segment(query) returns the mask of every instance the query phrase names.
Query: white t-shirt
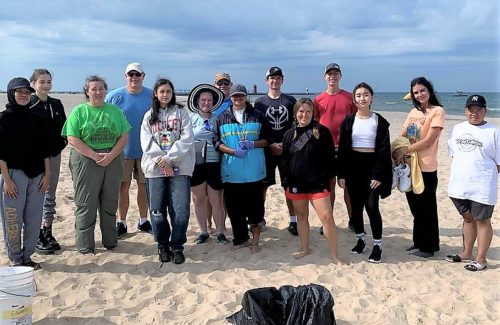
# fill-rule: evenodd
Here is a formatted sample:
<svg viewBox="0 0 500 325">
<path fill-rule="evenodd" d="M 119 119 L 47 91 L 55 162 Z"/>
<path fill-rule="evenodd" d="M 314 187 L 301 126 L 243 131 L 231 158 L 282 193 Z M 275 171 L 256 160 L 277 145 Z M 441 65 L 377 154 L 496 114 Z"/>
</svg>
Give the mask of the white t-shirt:
<svg viewBox="0 0 500 325">
<path fill-rule="evenodd" d="M 353 124 L 352 131 L 352 148 L 375 148 L 375 142 L 377 130 L 378 118 L 376 114 L 372 113 L 369 118 L 360 118 L 356 116 Z"/>
<path fill-rule="evenodd" d="M 486 123 L 480 126 L 475 126 L 466 121 L 455 126 L 449 134 L 448 144 L 449 154 L 452 159 L 448 189 L 448 193 L 450 197 L 461 199 L 467 199 L 487 205 L 494 205 L 497 200 L 497 192 L 498 176 L 497 165 L 500 165 L 500 130 L 490 123 Z"/>
</svg>

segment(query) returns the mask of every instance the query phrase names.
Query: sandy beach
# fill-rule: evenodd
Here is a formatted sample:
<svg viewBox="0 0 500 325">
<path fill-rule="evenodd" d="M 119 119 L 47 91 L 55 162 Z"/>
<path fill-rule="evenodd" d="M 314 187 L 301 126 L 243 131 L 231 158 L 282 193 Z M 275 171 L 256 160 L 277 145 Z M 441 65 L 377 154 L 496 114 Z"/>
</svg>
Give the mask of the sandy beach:
<svg viewBox="0 0 500 325">
<path fill-rule="evenodd" d="M 42 269 L 34 273 L 38 291 L 33 303 L 33 320 L 39 324 L 227 324 L 225 318 L 240 309 L 242 296 L 248 289 L 270 286 L 319 284 L 329 289 L 335 300 L 334 313 L 339 325 L 354 324 L 500 324 L 500 216 L 496 207 L 492 221 L 494 233 L 487 270 L 475 273 L 465 270 L 462 264 L 443 261 L 446 255 L 460 252 L 462 245 L 461 227 L 462 219 L 447 196 L 447 187 L 450 164 L 446 144 L 448 132 L 455 124 L 464 120 L 464 116 L 448 116 L 440 140 L 438 178 L 438 201 L 441 250 L 433 258 L 424 259 L 408 255 L 404 249 L 412 245 L 412 218 L 404 194 L 396 190 L 380 204 L 383 220 L 383 259 L 381 264 L 372 264 L 367 261 L 372 244 L 371 229 L 365 216 L 365 228 L 368 233 L 368 251 L 361 255 L 350 255 L 350 250 L 355 243 L 355 236 L 347 231 L 347 215 L 341 191 L 337 189 L 337 201 L 333 215 L 339 230 L 339 254 L 350 261 L 350 265 L 338 266 L 330 264 L 325 240 L 318 233 L 320 223 L 312 207 L 310 214 L 312 253 L 299 261 L 291 256 L 299 247 L 298 238 L 287 233 L 288 215 L 282 189 L 276 185 L 269 189 L 266 204 L 267 231 L 262 234 L 262 252 L 253 255 L 247 250 L 232 251 L 230 245 L 219 245 L 213 236 L 204 244 L 196 246 L 193 242 L 199 232 L 192 207 L 187 243 L 185 247 L 186 263 L 181 265 L 166 263 L 160 268 L 156 245 L 151 235 L 137 232 L 138 210 L 134 200 L 136 189 L 133 185 L 128 221 L 129 235 L 119 241 L 117 249 L 108 252 L 100 245 L 100 230 L 96 227 L 96 256 L 82 255 L 74 250 L 74 211 L 72 179 L 68 166 L 69 149 L 64 149 L 57 198 L 57 213 L 52 230 L 62 246 L 62 250 L 53 255 L 43 256 L 35 254 L 32 259 L 41 263 Z M 407 113 L 380 112 L 391 124 L 391 138 L 396 137 Z M 83 100 L 83 95 L 53 95 L 61 99 L 67 111 Z M 0 257 L 0 266 L 7 266 L 9 262 L 3 251 Z M 5 108 L 6 94 L 1 94 L 0 107 Z M 499 127 L 500 119 L 486 118 Z"/>
</svg>

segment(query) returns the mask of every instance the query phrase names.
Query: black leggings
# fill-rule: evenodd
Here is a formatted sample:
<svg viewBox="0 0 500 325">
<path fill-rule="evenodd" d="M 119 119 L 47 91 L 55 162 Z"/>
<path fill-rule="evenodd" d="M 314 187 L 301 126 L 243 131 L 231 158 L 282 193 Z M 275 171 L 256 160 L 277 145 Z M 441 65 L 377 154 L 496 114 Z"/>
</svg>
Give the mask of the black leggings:
<svg viewBox="0 0 500 325">
<path fill-rule="evenodd" d="M 233 232 L 233 245 L 239 245 L 249 239 L 248 230 L 247 225 L 256 226 L 264 220 L 264 202 L 262 192 L 262 181 L 246 183 L 224 183 L 223 186 L 224 191 L 223 194 L 227 212 L 230 220 Z"/>
<path fill-rule="evenodd" d="M 350 172 L 346 179 L 346 187 L 351 199 L 352 217 L 352 221 L 356 234 L 360 234 L 364 233 L 363 211 L 365 208 L 368 215 L 373 236 L 373 239 L 378 240 L 382 239 L 382 219 L 379 208 L 379 190 L 380 186 L 375 189 L 370 189 L 370 183 L 372 179 L 372 169 L 375 164 L 376 158 L 375 153 L 354 152 L 352 154 L 352 160 L 349 161 L 350 165 Z"/>
<path fill-rule="evenodd" d="M 406 193 L 407 200 L 412 214 L 414 218 L 413 237 L 414 246 L 422 251 L 431 253 L 440 250 L 439 231 L 436 193 L 438 182 L 437 171 L 433 172 L 422 172 L 425 190 L 420 194 L 415 194 L 411 191 Z"/>
</svg>

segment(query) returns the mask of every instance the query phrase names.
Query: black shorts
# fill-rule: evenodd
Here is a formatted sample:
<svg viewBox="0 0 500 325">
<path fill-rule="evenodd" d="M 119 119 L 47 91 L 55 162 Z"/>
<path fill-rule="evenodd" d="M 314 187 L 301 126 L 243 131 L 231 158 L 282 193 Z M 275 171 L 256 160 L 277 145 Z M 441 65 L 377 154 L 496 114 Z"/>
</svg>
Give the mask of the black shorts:
<svg viewBox="0 0 500 325">
<path fill-rule="evenodd" d="M 266 148 L 265 152 L 266 172 L 266 176 L 262 181 L 263 186 L 267 187 L 276 184 L 276 169 L 278 166 L 281 180 L 283 177 L 283 172 L 279 163 L 281 156 L 275 155 L 272 154 L 271 151 Z"/>
<path fill-rule="evenodd" d="M 484 204 L 474 201 L 466 199 L 459 199 L 450 197 L 453 203 L 460 214 L 464 214 L 464 213 L 468 212 L 477 220 L 486 220 L 491 218 L 494 210 L 494 205 L 488 205 Z"/>
<path fill-rule="evenodd" d="M 221 169 L 221 162 L 216 162 L 208 163 L 200 164 L 195 166 L 190 182 L 191 187 L 199 185 L 203 183 L 203 182 L 207 182 L 210 187 L 215 190 L 222 190 Z"/>
</svg>

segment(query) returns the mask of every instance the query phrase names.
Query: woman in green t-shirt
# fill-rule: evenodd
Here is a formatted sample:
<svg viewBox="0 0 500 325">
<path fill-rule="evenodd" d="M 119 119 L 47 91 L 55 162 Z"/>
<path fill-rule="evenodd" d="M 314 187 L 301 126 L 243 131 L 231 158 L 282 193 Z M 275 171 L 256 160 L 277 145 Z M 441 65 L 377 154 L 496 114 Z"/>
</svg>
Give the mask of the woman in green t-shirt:
<svg viewBox="0 0 500 325">
<path fill-rule="evenodd" d="M 84 91 L 87 101 L 74 107 L 63 128 L 62 135 L 66 136 L 71 147 L 70 158 L 70 167 L 74 184 L 76 209 L 75 214 L 76 249 L 83 254 L 95 254 L 94 231 L 98 209 L 100 213 L 100 226 L 102 234 L 102 244 L 108 250 L 117 246 L 117 234 L 115 225 L 119 188 L 123 170 L 123 156 L 122 151 L 128 140 L 128 132 L 131 127 L 118 107 L 104 102 L 107 89 L 107 85 L 103 78 L 96 76 L 90 76 L 85 80 Z"/>
</svg>

